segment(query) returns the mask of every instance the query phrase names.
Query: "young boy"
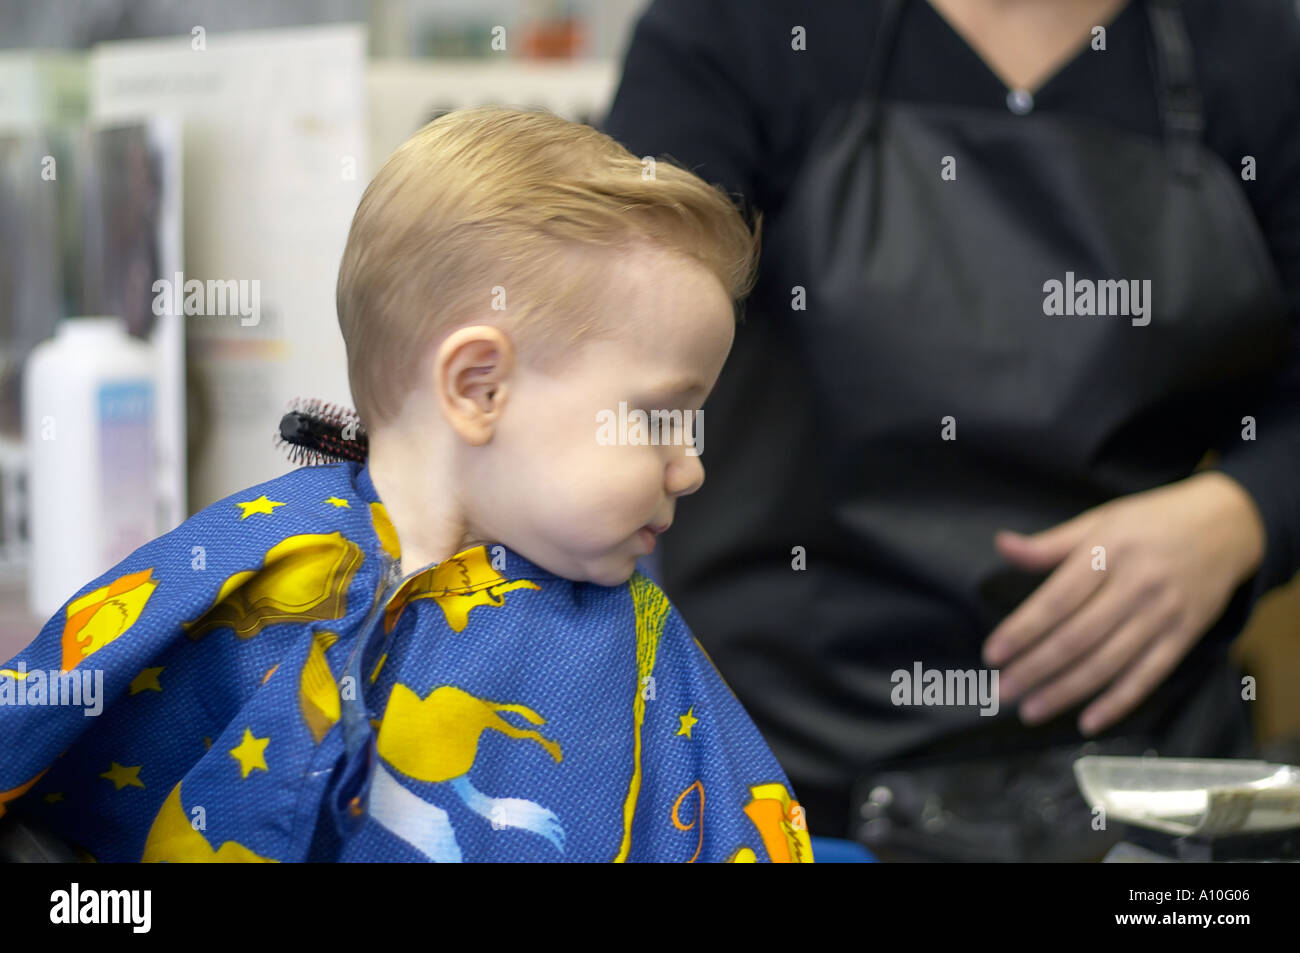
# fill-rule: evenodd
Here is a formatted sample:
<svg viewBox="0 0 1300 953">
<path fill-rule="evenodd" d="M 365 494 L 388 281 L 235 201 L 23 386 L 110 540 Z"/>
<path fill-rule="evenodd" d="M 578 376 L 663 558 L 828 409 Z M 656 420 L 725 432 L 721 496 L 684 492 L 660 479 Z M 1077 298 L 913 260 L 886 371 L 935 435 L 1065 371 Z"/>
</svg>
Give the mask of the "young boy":
<svg viewBox="0 0 1300 953">
<path fill-rule="evenodd" d="M 757 242 L 725 196 L 671 164 L 645 165 L 602 133 L 543 113 L 488 107 L 451 113 L 426 126 L 388 160 L 360 201 L 340 268 L 337 299 L 354 400 L 371 436 L 368 462 L 303 468 L 215 503 L 81 589 L 0 676 L 0 807 L 36 819 L 97 861 L 811 861 L 806 824 L 786 778 L 746 714 L 660 590 L 634 567 L 673 520 L 675 500 L 701 486 L 699 417 L 694 439 L 609 442 L 596 422 L 635 411 L 696 412 L 713 386 L 734 338 L 734 303 L 752 283 Z M 83 686 L 95 706 L 67 704 Z"/>
</svg>

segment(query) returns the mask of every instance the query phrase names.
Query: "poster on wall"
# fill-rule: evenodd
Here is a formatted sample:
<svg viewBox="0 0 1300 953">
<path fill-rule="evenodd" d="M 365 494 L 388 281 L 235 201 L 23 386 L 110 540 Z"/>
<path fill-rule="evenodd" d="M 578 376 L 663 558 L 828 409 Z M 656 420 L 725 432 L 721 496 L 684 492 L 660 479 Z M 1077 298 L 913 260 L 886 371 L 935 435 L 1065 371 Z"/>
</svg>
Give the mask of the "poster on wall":
<svg viewBox="0 0 1300 953">
<path fill-rule="evenodd" d="M 160 306 L 181 320 L 189 354 L 190 511 L 289 470 L 292 464 L 274 447 L 273 434 L 288 401 L 300 397 L 350 404 L 344 348 L 336 317 L 333 288 L 349 225 L 365 183 L 365 29 L 357 24 L 202 36 L 105 43 L 90 55 L 90 112 L 97 121 L 126 122 L 140 117 L 171 116 L 183 132 L 185 263 L 162 288 Z"/>
</svg>

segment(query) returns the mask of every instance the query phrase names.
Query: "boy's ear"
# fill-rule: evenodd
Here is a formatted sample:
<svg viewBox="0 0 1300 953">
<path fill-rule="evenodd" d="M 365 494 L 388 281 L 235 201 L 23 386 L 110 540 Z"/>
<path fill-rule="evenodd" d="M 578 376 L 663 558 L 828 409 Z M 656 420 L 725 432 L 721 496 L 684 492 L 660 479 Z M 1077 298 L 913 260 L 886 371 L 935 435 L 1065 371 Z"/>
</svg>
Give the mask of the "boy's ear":
<svg viewBox="0 0 1300 953">
<path fill-rule="evenodd" d="M 434 363 L 434 382 L 438 402 L 452 427 L 468 444 L 479 446 L 489 442 L 505 405 L 509 380 L 514 368 L 514 351 L 508 336 L 492 326 L 474 326 L 459 329 L 448 336 L 439 348 Z"/>
</svg>

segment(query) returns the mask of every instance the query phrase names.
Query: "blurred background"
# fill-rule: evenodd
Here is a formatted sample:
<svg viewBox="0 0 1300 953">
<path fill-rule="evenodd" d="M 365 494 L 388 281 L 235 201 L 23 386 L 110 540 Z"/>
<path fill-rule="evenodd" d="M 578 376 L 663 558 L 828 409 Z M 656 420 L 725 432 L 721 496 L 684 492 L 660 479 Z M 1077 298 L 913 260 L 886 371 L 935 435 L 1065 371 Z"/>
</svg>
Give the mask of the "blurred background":
<svg viewBox="0 0 1300 953">
<path fill-rule="evenodd" d="M 490 103 L 546 107 L 565 117 L 598 126 L 616 88 L 621 59 L 645 0 L 44 0 L 0 0 L 0 659 L 13 656 L 77 587 L 208 503 L 291 468 L 271 440 L 280 415 L 293 397 L 350 403 L 333 302 L 337 267 L 354 207 L 377 165 L 414 130 L 448 109 Z M 1290 702 L 1300 669 L 1294 619 L 1300 618 L 1300 590 L 1294 582 L 1263 600 L 1236 650 L 1260 680 L 1256 718 L 1261 740 L 1300 731 L 1300 708 Z"/>
</svg>

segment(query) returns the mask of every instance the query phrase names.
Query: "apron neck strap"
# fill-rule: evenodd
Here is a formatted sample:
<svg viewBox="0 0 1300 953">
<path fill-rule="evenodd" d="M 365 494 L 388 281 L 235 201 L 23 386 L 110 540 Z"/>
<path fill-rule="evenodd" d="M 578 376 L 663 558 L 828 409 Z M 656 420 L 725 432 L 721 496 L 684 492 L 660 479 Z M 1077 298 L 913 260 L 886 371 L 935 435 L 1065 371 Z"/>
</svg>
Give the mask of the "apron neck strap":
<svg viewBox="0 0 1300 953">
<path fill-rule="evenodd" d="M 1200 92 L 1195 75 L 1192 49 L 1179 6 L 1181 0 L 1132 0 L 1145 3 L 1155 46 L 1155 67 L 1158 104 L 1162 123 L 1174 167 L 1179 174 L 1193 179 L 1197 173 L 1197 149 L 1204 127 Z M 881 101 L 902 12 L 908 0 L 884 0 L 878 32 L 869 58 L 862 98 L 868 105 L 866 134 L 869 139 L 875 137 L 880 125 Z"/>
<path fill-rule="evenodd" d="M 1197 149 L 1204 127 L 1200 90 L 1196 81 L 1192 49 L 1179 6 L 1179 0 L 1147 0 L 1147 9 L 1155 46 L 1158 102 L 1167 142 L 1176 171 L 1185 177 L 1194 178 L 1197 173 Z"/>
<path fill-rule="evenodd" d="M 868 140 L 873 139 L 878 131 L 884 85 L 897 34 L 898 26 L 906 0 L 885 0 L 882 7 L 881 20 L 868 62 L 866 82 L 862 97 L 868 107 L 867 122 L 864 132 Z"/>
</svg>

